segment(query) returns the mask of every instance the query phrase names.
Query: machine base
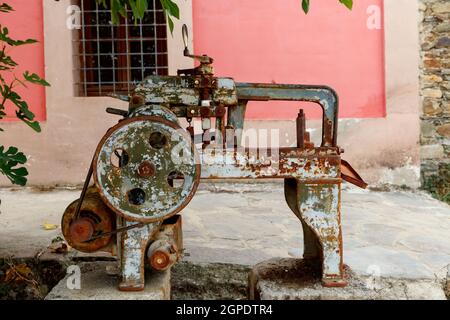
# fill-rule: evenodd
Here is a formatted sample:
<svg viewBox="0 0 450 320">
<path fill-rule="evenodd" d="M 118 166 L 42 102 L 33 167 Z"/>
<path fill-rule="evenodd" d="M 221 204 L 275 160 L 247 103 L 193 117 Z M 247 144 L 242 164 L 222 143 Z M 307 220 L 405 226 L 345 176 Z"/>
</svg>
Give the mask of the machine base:
<svg viewBox="0 0 450 320">
<path fill-rule="evenodd" d="M 106 269 L 107 266 L 115 265 L 115 263 L 109 262 L 90 262 L 79 264 L 81 275 L 79 283 L 81 289 L 77 289 L 76 272 L 69 273 L 73 269 L 68 269 L 68 273 L 51 291 L 45 299 L 48 300 L 170 300 L 171 291 L 170 280 L 170 270 L 159 272 L 148 272 L 146 275 L 145 286 L 141 292 L 125 292 L 117 290 L 117 288 L 120 278 L 118 274 L 114 275 L 108 275 Z"/>
</svg>

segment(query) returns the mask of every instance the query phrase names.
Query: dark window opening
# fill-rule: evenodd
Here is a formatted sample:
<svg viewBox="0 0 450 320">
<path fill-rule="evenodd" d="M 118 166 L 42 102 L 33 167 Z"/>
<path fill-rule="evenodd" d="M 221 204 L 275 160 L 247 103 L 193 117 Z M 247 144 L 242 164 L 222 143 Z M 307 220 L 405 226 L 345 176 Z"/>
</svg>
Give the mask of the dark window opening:
<svg viewBox="0 0 450 320">
<path fill-rule="evenodd" d="M 76 61 L 79 77 L 77 84 L 78 90 L 81 96 L 104 96 L 110 94 L 127 94 L 141 81 L 148 75 L 168 75 L 167 36 L 165 16 L 159 0 L 149 1 L 149 7 L 143 20 L 135 23 L 131 11 L 127 11 L 127 18 L 121 18 L 119 25 L 113 25 L 109 10 L 97 4 L 96 0 L 80 0 L 81 15 L 81 27 L 74 41 L 76 45 Z"/>
</svg>

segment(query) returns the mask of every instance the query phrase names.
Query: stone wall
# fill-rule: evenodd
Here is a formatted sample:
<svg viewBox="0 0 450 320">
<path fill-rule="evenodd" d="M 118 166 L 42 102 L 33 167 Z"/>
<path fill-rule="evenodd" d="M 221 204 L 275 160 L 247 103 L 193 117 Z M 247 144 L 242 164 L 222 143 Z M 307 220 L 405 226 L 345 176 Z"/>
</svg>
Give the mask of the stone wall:
<svg viewBox="0 0 450 320">
<path fill-rule="evenodd" d="M 421 20 L 420 24 L 421 50 L 421 69 L 420 76 L 422 109 L 421 126 L 421 173 L 423 187 L 431 192 L 436 196 L 444 200 L 450 201 L 450 71 L 450 0 L 420 0 Z"/>
</svg>

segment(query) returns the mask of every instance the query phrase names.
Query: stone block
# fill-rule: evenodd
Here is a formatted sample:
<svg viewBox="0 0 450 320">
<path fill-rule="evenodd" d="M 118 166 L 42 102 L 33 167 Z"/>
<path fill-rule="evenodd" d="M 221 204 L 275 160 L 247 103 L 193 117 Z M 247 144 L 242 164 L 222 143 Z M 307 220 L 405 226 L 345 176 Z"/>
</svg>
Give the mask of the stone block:
<svg viewBox="0 0 450 320">
<path fill-rule="evenodd" d="M 436 31 L 441 33 L 450 32 L 450 23 L 448 22 L 444 22 L 440 24 L 436 27 L 435 31 L 436 29 Z"/>
<path fill-rule="evenodd" d="M 424 99 L 423 104 L 423 110 L 424 116 L 431 117 L 438 115 L 441 113 L 442 113 L 442 109 L 440 108 L 440 104 L 438 101 L 430 99 Z"/>
<path fill-rule="evenodd" d="M 348 286 L 343 288 L 326 288 L 322 286 L 320 279 L 320 267 L 300 259 L 272 259 L 255 266 L 249 274 L 249 299 L 254 300 L 447 300 L 442 286 L 439 282 L 432 280 L 409 280 L 377 277 L 375 273 L 373 276 L 358 276 L 346 266 Z"/>
<path fill-rule="evenodd" d="M 421 153 L 421 159 L 439 159 L 444 157 L 444 149 L 442 145 L 436 144 L 434 145 L 426 145 L 422 146 L 420 151 Z"/>
<path fill-rule="evenodd" d="M 441 38 L 437 41 L 436 46 L 438 48 L 445 48 L 450 47 L 450 38 L 448 37 L 443 37 Z"/>
<path fill-rule="evenodd" d="M 424 89 L 422 92 L 423 96 L 427 98 L 434 98 L 439 99 L 443 97 L 443 92 L 439 89 Z"/>
<path fill-rule="evenodd" d="M 78 265 L 81 271 L 80 289 L 70 289 L 71 278 L 74 274 L 69 274 L 56 285 L 45 298 L 47 300 L 170 300 L 170 271 L 154 273 L 147 272 L 145 290 L 138 292 L 124 292 L 118 290 L 118 276 L 110 271 L 117 265 L 110 262 L 91 262 L 89 263 L 82 263 Z"/>
<path fill-rule="evenodd" d="M 442 3 L 437 3 L 431 6 L 433 12 L 436 13 L 450 13 L 450 3 L 448 2 L 440 2 Z"/>
<path fill-rule="evenodd" d="M 450 123 L 448 123 L 438 127 L 437 129 L 437 133 L 442 136 L 448 138 L 450 138 Z"/>
</svg>

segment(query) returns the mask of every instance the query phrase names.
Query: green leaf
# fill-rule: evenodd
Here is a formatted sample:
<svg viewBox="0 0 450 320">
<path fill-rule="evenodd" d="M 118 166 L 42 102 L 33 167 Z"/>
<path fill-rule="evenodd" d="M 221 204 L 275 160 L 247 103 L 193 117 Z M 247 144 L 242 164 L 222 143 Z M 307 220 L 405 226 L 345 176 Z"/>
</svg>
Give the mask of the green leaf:
<svg viewBox="0 0 450 320">
<path fill-rule="evenodd" d="M 41 128 L 39 122 L 35 121 L 32 121 L 34 118 L 34 114 L 32 114 L 33 116 L 31 117 L 29 117 L 26 113 L 21 110 L 17 110 L 16 113 L 16 117 L 20 119 L 21 120 L 35 131 L 39 133 L 41 132 Z M 28 109 L 27 111 L 31 113 Z"/>
<path fill-rule="evenodd" d="M 120 17 L 120 15 L 125 18 L 127 17 L 127 12 L 126 14 L 127 6 L 131 10 L 136 24 L 138 19 L 143 19 L 148 8 L 149 4 L 149 0 L 109 0 L 109 7 L 107 4 L 106 0 L 96 0 L 98 4 L 102 5 L 106 8 L 109 8 L 111 12 L 112 22 L 114 24 L 118 24 Z M 173 33 L 174 25 L 173 18 L 180 19 L 180 10 L 178 5 L 172 0 L 159 0 L 163 9 L 165 13 L 170 32 Z"/>
<path fill-rule="evenodd" d="M 41 86 L 50 86 L 50 85 L 46 80 L 39 77 L 38 75 L 34 73 L 30 75 L 29 71 L 25 71 L 23 75 L 26 80 L 31 83 L 43 85 Z"/>
<path fill-rule="evenodd" d="M 14 67 L 18 65 L 11 57 L 3 54 L 3 51 L 0 51 L 0 64 L 3 64 L 5 69 L 10 69 L 9 67 Z M 7 65 L 8 67 L 6 67 Z"/>
<path fill-rule="evenodd" d="M 353 0 L 339 0 L 341 3 L 345 5 L 348 9 L 352 10 L 353 6 Z"/>
<path fill-rule="evenodd" d="M 0 42 L 1 41 L 6 42 L 8 45 L 13 46 L 18 46 L 35 43 L 38 41 L 33 39 L 19 40 L 14 40 L 7 35 L 9 35 L 9 31 L 7 27 L 3 27 L 2 29 L 0 25 Z"/>
<path fill-rule="evenodd" d="M 136 3 L 136 10 L 138 14 L 138 17 L 139 19 L 143 19 L 144 16 L 146 11 L 148 8 L 148 4 L 147 0 L 137 0 Z"/>
<path fill-rule="evenodd" d="M 174 23 L 172 19 L 172 17 L 179 19 L 180 17 L 180 13 L 178 5 L 171 0 L 160 0 L 163 8 L 166 13 L 166 17 L 171 34 L 173 34 L 174 27 Z"/>
<path fill-rule="evenodd" d="M 119 22 L 120 16 L 125 17 L 126 17 L 126 3 L 125 3 L 120 0 L 110 0 L 110 7 L 112 18 L 112 22 L 113 24 L 117 24 Z M 99 2 L 102 3 L 106 6 L 106 3 L 103 1 Z"/>
<path fill-rule="evenodd" d="M 11 161 L 16 162 L 22 164 L 26 163 L 27 159 L 25 155 L 17 150 L 19 149 L 15 147 L 9 147 L 9 148 L 4 154 L 3 152 L 4 148 L 5 147 L 1 146 L 0 157 L 0 161 Z"/>
<path fill-rule="evenodd" d="M 171 32 L 172 35 L 173 33 L 174 27 L 174 23 L 172 19 L 171 19 L 169 15 L 167 15 L 167 19 L 169 27 L 170 32 Z"/>
<path fill-rule="evenodd" d="M 3 4 L 0 4 L 0 12 L 7 13 L 15 10 L 9 5 L 5 3 L 1 3 Z"/>
<path fill-rule="evenodd" d="M 6 176 L 13 184 L 24 186 L 27 182 L 28 170 L 24 167 L 17 167 L 17 165 L 22 164 L 26 164 L 27 160 L 26 156 L 15 147 L 9 147 L 5 153 L 4 150 L 4 146 L 0 146 L 0 172 Z"/>
<path fill-rule="evenodd" d="M 309 11 L 310 4 L 310 0 L 302 0 L 302 7 L 303 11 L 307 14 Z"/>
<path fill-rule="evenodd" d="M 161 0 L 161 5 L 162 3 L 163 8 L 169 16 L 171 16 L 177 19 L 181 18 L 180 17 L 180 13 L 179 8 L 177 4 L 171 0 Z"/>
<path fill-rule="evenodd" d="M 12 91 L 11 88 L 5 85 L 4 87 L 0 86 L 0 91 L 1 95 L 18 107 L 19 110 L 16 111 L 16 117 L 21 120 L 30 127 L 37 132 L 41 132 L 41 128 L 39 123 L 37 121 L 33 121 L 35 117 L 34 113 L 30 111 L 27 102 L 22 100 L 21 96 L 16 92 Z"/>
<path fill-rule="evenodd" d="M 310 6 L 310 0 L 302 0 L 302 7 L 303 11 L 307 14 L 309 12 Z M 353 0 L 339 0 L 340 3 L 344 4 L 347 8 L 351 10 L 353 7 Z"/>
</svg>

